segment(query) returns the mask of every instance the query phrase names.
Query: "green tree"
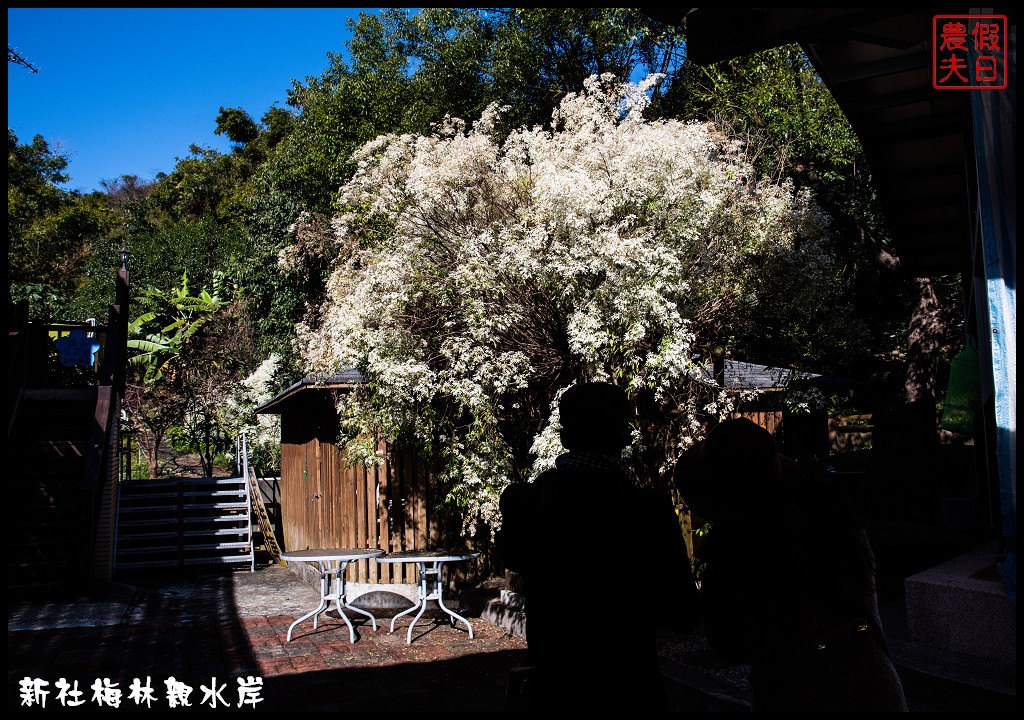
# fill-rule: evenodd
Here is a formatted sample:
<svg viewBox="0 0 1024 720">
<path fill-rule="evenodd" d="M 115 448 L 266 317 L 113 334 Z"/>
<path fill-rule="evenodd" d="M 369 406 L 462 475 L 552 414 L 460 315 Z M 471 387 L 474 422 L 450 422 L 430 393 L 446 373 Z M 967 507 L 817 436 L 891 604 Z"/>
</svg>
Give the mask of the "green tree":
<svg viewBox="0 0 1024 720">
<path fill-rule="evenodd" d="M 533 125 L 505 137 L 495 131 L 501 111 L 493 106 L 473 125 L 452 119 L 430 136 L 387 134 L 364 145 L 356 156 L 361 170 L 343 188 L 329 243 L 311 249 L 331 259 L 327 299 L 314 321 L 299 328 L 305 358 L 318 373 L 358 366 L 371 381 L 346 397 L 342 429 L 352 457 L 372 461 L 374 432 L 417 443 L 437 464 L 452 489 L 448 499 L 465 511 L 466 533 L 497 526 L 497 499 L 507 483 L 528 478 L 553 462 L 558 446 L 553 406 L 559 392 L 580 379 L 610 380 L 626 389 L 640 410 L 633 448 L 635 467 L 644 482 L 666 490 L 668 473 L 680 449 L 699 439 L 702 423 L 734 409 L 705 367 L 719 327 L 733 326 L 760 300 L 763 287 L 753 270 L 776 260 L 804 278 L 794 302 L 819 303 L 819 279 L 832 269 L 820 250 L 829 221 L 805 192 L 758 175 L 739 144 L 710 124 L 644 120 L 649 85 L 621 85 L 609 74 L 564 97 L 549 130 Z M 301 240 L 281 256 L 286 264 L 301 262 L 311 245 Z"/>
<path fill-rule="evenodd" d="M 410 102 L 407 58 L 382 49 L 371 67 L 358 62 L 355 71 L 347 66 L 339 54 L 332 56 L 331 66 L 318 78 L 308 78 L 306 84 L 296 83 L 291 90 L 289 104 L 298 111 L 284 133 L 279 128 L 276 143 L 268 147 L 267 159 L 239 193 L 247 208 L 248 250 L 235 269 L 239 282 L 246 285 L 261 356 L 276 353 L 285 358 L 284 365 L 298 372 L 293 349 L 294 328 L 323 297 L 327 267 L 321 262 L 312 262 L 284 273 L 278 269 L 277 256 L 299 230 L 306 236 L 329 232 L 328 219 L 335 205 L 337 190 L 355 169 L 348 159 L 357 146 L 383 132 L 395 129 Z M 282 124 L 279 114 L 265 116 L 268 137 Z M 377 25 L 364 17 L 376 33 Z"/>
<path fill-rule="evenodd" d="M 415 12 L 392 7 L 377 14 L 363 14 L 350 25 L 349 62 L 339 54 L 330 54 L 330 64 L 321 75 L 293 85 L 288 104 L 299 111 L 290 132 L 278 143 L 243 192 L 251 212 L 247 219 L 252 253 L 240 271 L 245 285 L 252 289 L 252 309 L 262 337 L 262 351 L 289 354 L 295 323 L 311 319 L 306 309 L 319 305 L 326 279 L 326 263 L 312 255 L 280 276 L 275 270 L 276 256 L 302 231 L 307 242 L 329 230 L 328 219 L 335 210 L 337 190 L 356 170 L 349 157 L 362 144 L 388 131 L 426 134 L 447 116 L 477 118 L 491 101 L 510 106 L 500 121 L 504 129 L 550 122 L 551 111 L 566 92 L 581 90 L 587 76 L 608 70 L 626 78 L 636 71 L 672 67 L 674 30 L 655 27 L 637 9 L 515 9 L 425 8 Z"/>
<path fill-rule="evenodd" d="M 672 27 L 653 22 L 637 8 L 500 8 L 485 12 L 485 37 L 490 41 L 487 70 L 491 83 L 483 100 L 509 105 L 507 121 L 511 127 L 543 125 L 550 123 L 551 111 L 567 93 L 580 91 L 587 76 L 609 73 L 623 81 L 654 73 L 671 71 L 681 60 L 677 50 L 682 41 L 682 35 Z"/>
<path fill-rule="evenodd" d="M 225 154 L 193 144 L 189 149 L 189 156 L 178 159 L 174 170 L 160 181 L 149 196 L 151 206 L 165 214 L 169 221 L 185 219 L 196 221 L 208 216 L 221 220 L 226 219 L 223 204 L 230 198 L 237 183 L 235 171 L 240 162 L 230 154 Z"/>
<path fill-rule="evenodd" d="M 219 135 L 225 134 L 231 142 L 243 145 L 248 144 L 259 136 L 260 130 L 249 114 L 242 109 L 234 108 L 226 108 L 222 106 L 216 120 L 217 126 L 214 132 Z"/>
<path fill-rule="evenodd" d="M 191 448 L 198 452 L 206 475 L 212 475 L 215 457 L 230 441 L 221 430 L 219 415 L 234 383 L 241 381 L 246 364 L 251 364 L 251 339 L 244 331 L 246 326 L 237 293 L 234 300 L 224 298 L 224 278 L 216 273 L 212 292 L 204 289 L 194 296 L 190 293 L 187 275 L 182 277 L 181 285 L 169 293 L 150 287 L 136 298 L 144 311 L 129 323 L 129 365 L 134 371 L 126 400 L 130 423 L 148 460 L 151 478 L 159 474 L 159 452 L 167 433 L 174 427 L 181 427 Z"/>
<path fill-rule="evenodd" d="M 793 181 L 797 187 L 808 188 L 833 219 L 832 241 L 824 251 L 836 261 L 831 276 L 820 278 L 821 303 L 810 307 L 793 302 L 796 287 L 805 280 L 786 270 L 785 264 L 765 265 L 757 271 L 765 288 L 760 305 L 750 308 L 742 325 L 721 329 L 723 345 L 741 359 L 865 377 L 878 368 L 880 360 L 900 351 L 913 301 L 913 291 L 890 252 L 884 215 L 874 190 L 869 167 L 855 132 L 799 47 L 787 45 L 704 67 L 685 62 L 673 72 L 652 106 L 652 118 L 713 119 L 733 128 L 736 135 L 742 137 L 759 172 Z"/>
<path fill-rule="evenodd" d="M 100 197 L 84 196 L 61 189 L 58 185 L 67 181 L 67 159 L 52 150 L 43 138 L 37 135 L 30 144 L 20 144 L 15 134 L 9 129 L 8 194 L 8 283 L 13 301 L 29 299 L 31 317 L 38 319 L 83 320 L 90 315 L 73 316 L 74 298 L 86 280 L 85 270 L 94 243 L 118 223 L 117 213 Z M 103 275 L 110 303 L 110 273 Z M 98 312 L 88 313 L 95 317 L 106 315 L 102 308 Z"/>
</svg>

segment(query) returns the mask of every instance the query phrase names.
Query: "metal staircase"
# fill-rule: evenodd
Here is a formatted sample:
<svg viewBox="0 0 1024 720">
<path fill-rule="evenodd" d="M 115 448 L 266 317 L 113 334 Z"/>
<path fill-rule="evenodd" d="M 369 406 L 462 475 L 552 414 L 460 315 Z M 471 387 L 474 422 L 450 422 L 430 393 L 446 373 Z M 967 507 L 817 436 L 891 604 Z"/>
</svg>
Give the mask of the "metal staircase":
<svg viewBox="0 0 1024 720">
<path fill-rule="evenodd" d="M 279 563 L 281 552 L 253 470 L 249 466 L 245 433 L 236 440 L 236 466 L 243 472 L 240 477 L 126 481 L 119 486 L 114 566 L 116 570 L 218 564 L 247 564 L 255 571 L 256 553 L 260 545 Z"/>
<path fill-rule="evenodd" d="M 251 502 L 245 477 L 212 478 L 128 481 L 121 484 L 119 494 L 114 566 L 116 570 L 158 567 L 182 567 L 192 565 L 231 563 L 248 564 L 255 570 L 255 558 L 251 518 Z"/>
</svg>

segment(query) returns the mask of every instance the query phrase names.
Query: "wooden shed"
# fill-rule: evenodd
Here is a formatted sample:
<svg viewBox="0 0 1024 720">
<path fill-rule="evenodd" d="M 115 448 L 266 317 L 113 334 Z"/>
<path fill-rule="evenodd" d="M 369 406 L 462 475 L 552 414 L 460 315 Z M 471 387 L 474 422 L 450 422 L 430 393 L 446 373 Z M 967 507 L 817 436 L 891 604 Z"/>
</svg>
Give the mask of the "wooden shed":
<svg viewBox="0 0 1024 720">
<path fill-rule="evenodd" d="M 805 413 L 792 413 L 784 401 L 785 395 L 796 387 L 814 387 L 826 395 L 839 390 L 846 391 L 861 384 L 853 379 L 733 360 L 724 360 L 705 369 L 725 390 L 735 393 L 753 390 L 760 391 L 757 400 L 741 402 L 736 413 L 755 420 L 775 436 L 783 453 L 803 464 L 824 462 L 828 458 L 835 443 L 832 437 L 835 433 L 826 410 L 818 409 Z"/>
<path fill-rule="evenodd" d="M 421 458 L 382 439 L 376 445 L 383 462 L 372 465 L 351 462 L 338 443 L 339 418 L 337 404 L 365 379 L 357 370 L 347 370 L 329 377 L 305 378 L 258 407 L 256 413 L 281 415 L 280 544 L 285 551 L 335 547 L 363 548 L 377 547 L 388 552 L 463 545 L 439 508 L 445 492 L 438 488 L 437 476 Z M 398 563 L 379 564 L 369 559 L 350 565 L 347 579 L 360 583 L 403 584 L 416 582 L 414 565 Z M 464 571 L 472 575 L 473 569 L 467 566 Z"/>
</svg>

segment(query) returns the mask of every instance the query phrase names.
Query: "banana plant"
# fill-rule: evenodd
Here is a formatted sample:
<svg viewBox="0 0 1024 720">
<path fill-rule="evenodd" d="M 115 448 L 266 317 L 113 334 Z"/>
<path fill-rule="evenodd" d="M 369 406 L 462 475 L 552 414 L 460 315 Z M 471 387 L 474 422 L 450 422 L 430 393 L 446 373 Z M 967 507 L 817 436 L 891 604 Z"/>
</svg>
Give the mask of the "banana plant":
<svg viewBox="0 0 1024 720">
<path fill-rule="evenodd" d="M 140 304 L 150 309 L 133 320 L 129 325 L 129 339 L 127 344 L 131 354 L 129 364 L 143 367 L 146 384 L 157 383 L 167 372 L 172 372 L 186 342 L 226 304 L 220 293 L 224 282 L 223 273 L 214 273 L 213 294 L 204 289 L 194 296 L 189 294 L 188 278 L 186 272 L 182 277 L 181 285 L 167 292 L 151 287 L 141 292 L 137 299 Z"/>
</svg>

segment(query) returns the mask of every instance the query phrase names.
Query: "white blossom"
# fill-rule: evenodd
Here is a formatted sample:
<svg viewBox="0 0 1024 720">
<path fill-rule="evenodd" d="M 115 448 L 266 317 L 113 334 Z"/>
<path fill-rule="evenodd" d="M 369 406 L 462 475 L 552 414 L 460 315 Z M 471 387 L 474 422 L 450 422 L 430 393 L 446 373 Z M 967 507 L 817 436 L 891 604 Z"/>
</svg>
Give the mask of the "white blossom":
<svg viewBox="0 0 1024 720">
<path fill-rule="evenodd" d="M 342 407 L 343 428 L 355 454 L 373 461 L 369 443 L 357 452 L 358 438 L 377 432 L 412 435 L 441 456 L 450 499 L 462 509 L 466 533 L 498 526 L 497 498 L 516 473 L 530 476 L 549 466 L 559 452 L 556 405 L 535 408 L 548 420 L 533 429 L 532 462 L 525 468 L 515 459 L 507 429 L 511 408 L 537 406 L 537 384 L 567 384 L 561 370 L 579 367 L 587 377 L 615 379 L 633 395 L 649 392 L 670 421 L 671 442 L 659 467 L 663 473 L 701 431 L 700 417 L 731 412 L 734 400 L 699 375 L 697 354 L 710 320 L 726 322 L 759 297 L 750 269 L 774 257 L 824 272 L 829 260 L 812 239 L 827 230 L 827 219 L 803 192 L 759 178 L 741 145 L 710 124 L 644 119 L 648 83 L 620 84 L 594 76 L 580 93 L 568 95 L 553 114 L 552 128 L 521 128 L 499 142 L 493 128 L 502 108 L 493 105 L 472 125 L 451 117 L 432 136 L 386 135 L 367 143 L 353 155 L 357 172 L 340 190 L 327 254 L 333 261 L 326 299 L 312 324 L 299 327 L 299 344 L 312 371 L 330 372 L 346 366 L 358 366 L 371 381 Z M 299 239 L 281 258 L 293 265 L 308 249 Z M 546 405 L 564 388 L 552 385 L 542 394 Z M 649 448 L 637 433 L 634 452 Z"/>
<path fill-rule="evenodd" d="M 823 393 L 819 388 L 809 385 L 797 385 L 787 389 L 784 398 L 784 404 L 791 413 L 798 414 L 809 414 L 822 410 L 826 407 L 826 399 Z"/>
<path fill-rule="evenodd" d="M 282 367 L 282 357 L 273 353 L 263 361 L 256 370 L 232 389 L 221 409 L 222 424 L 237 436 L 244 433 L 250 459 L 265 468 L 275 468 L 279 466 L 280 448 L 280 419 L 279 415 L 254 414 L 255 408 L 273 397 L 277 388 L 276 377 Z"/>
</svg>

